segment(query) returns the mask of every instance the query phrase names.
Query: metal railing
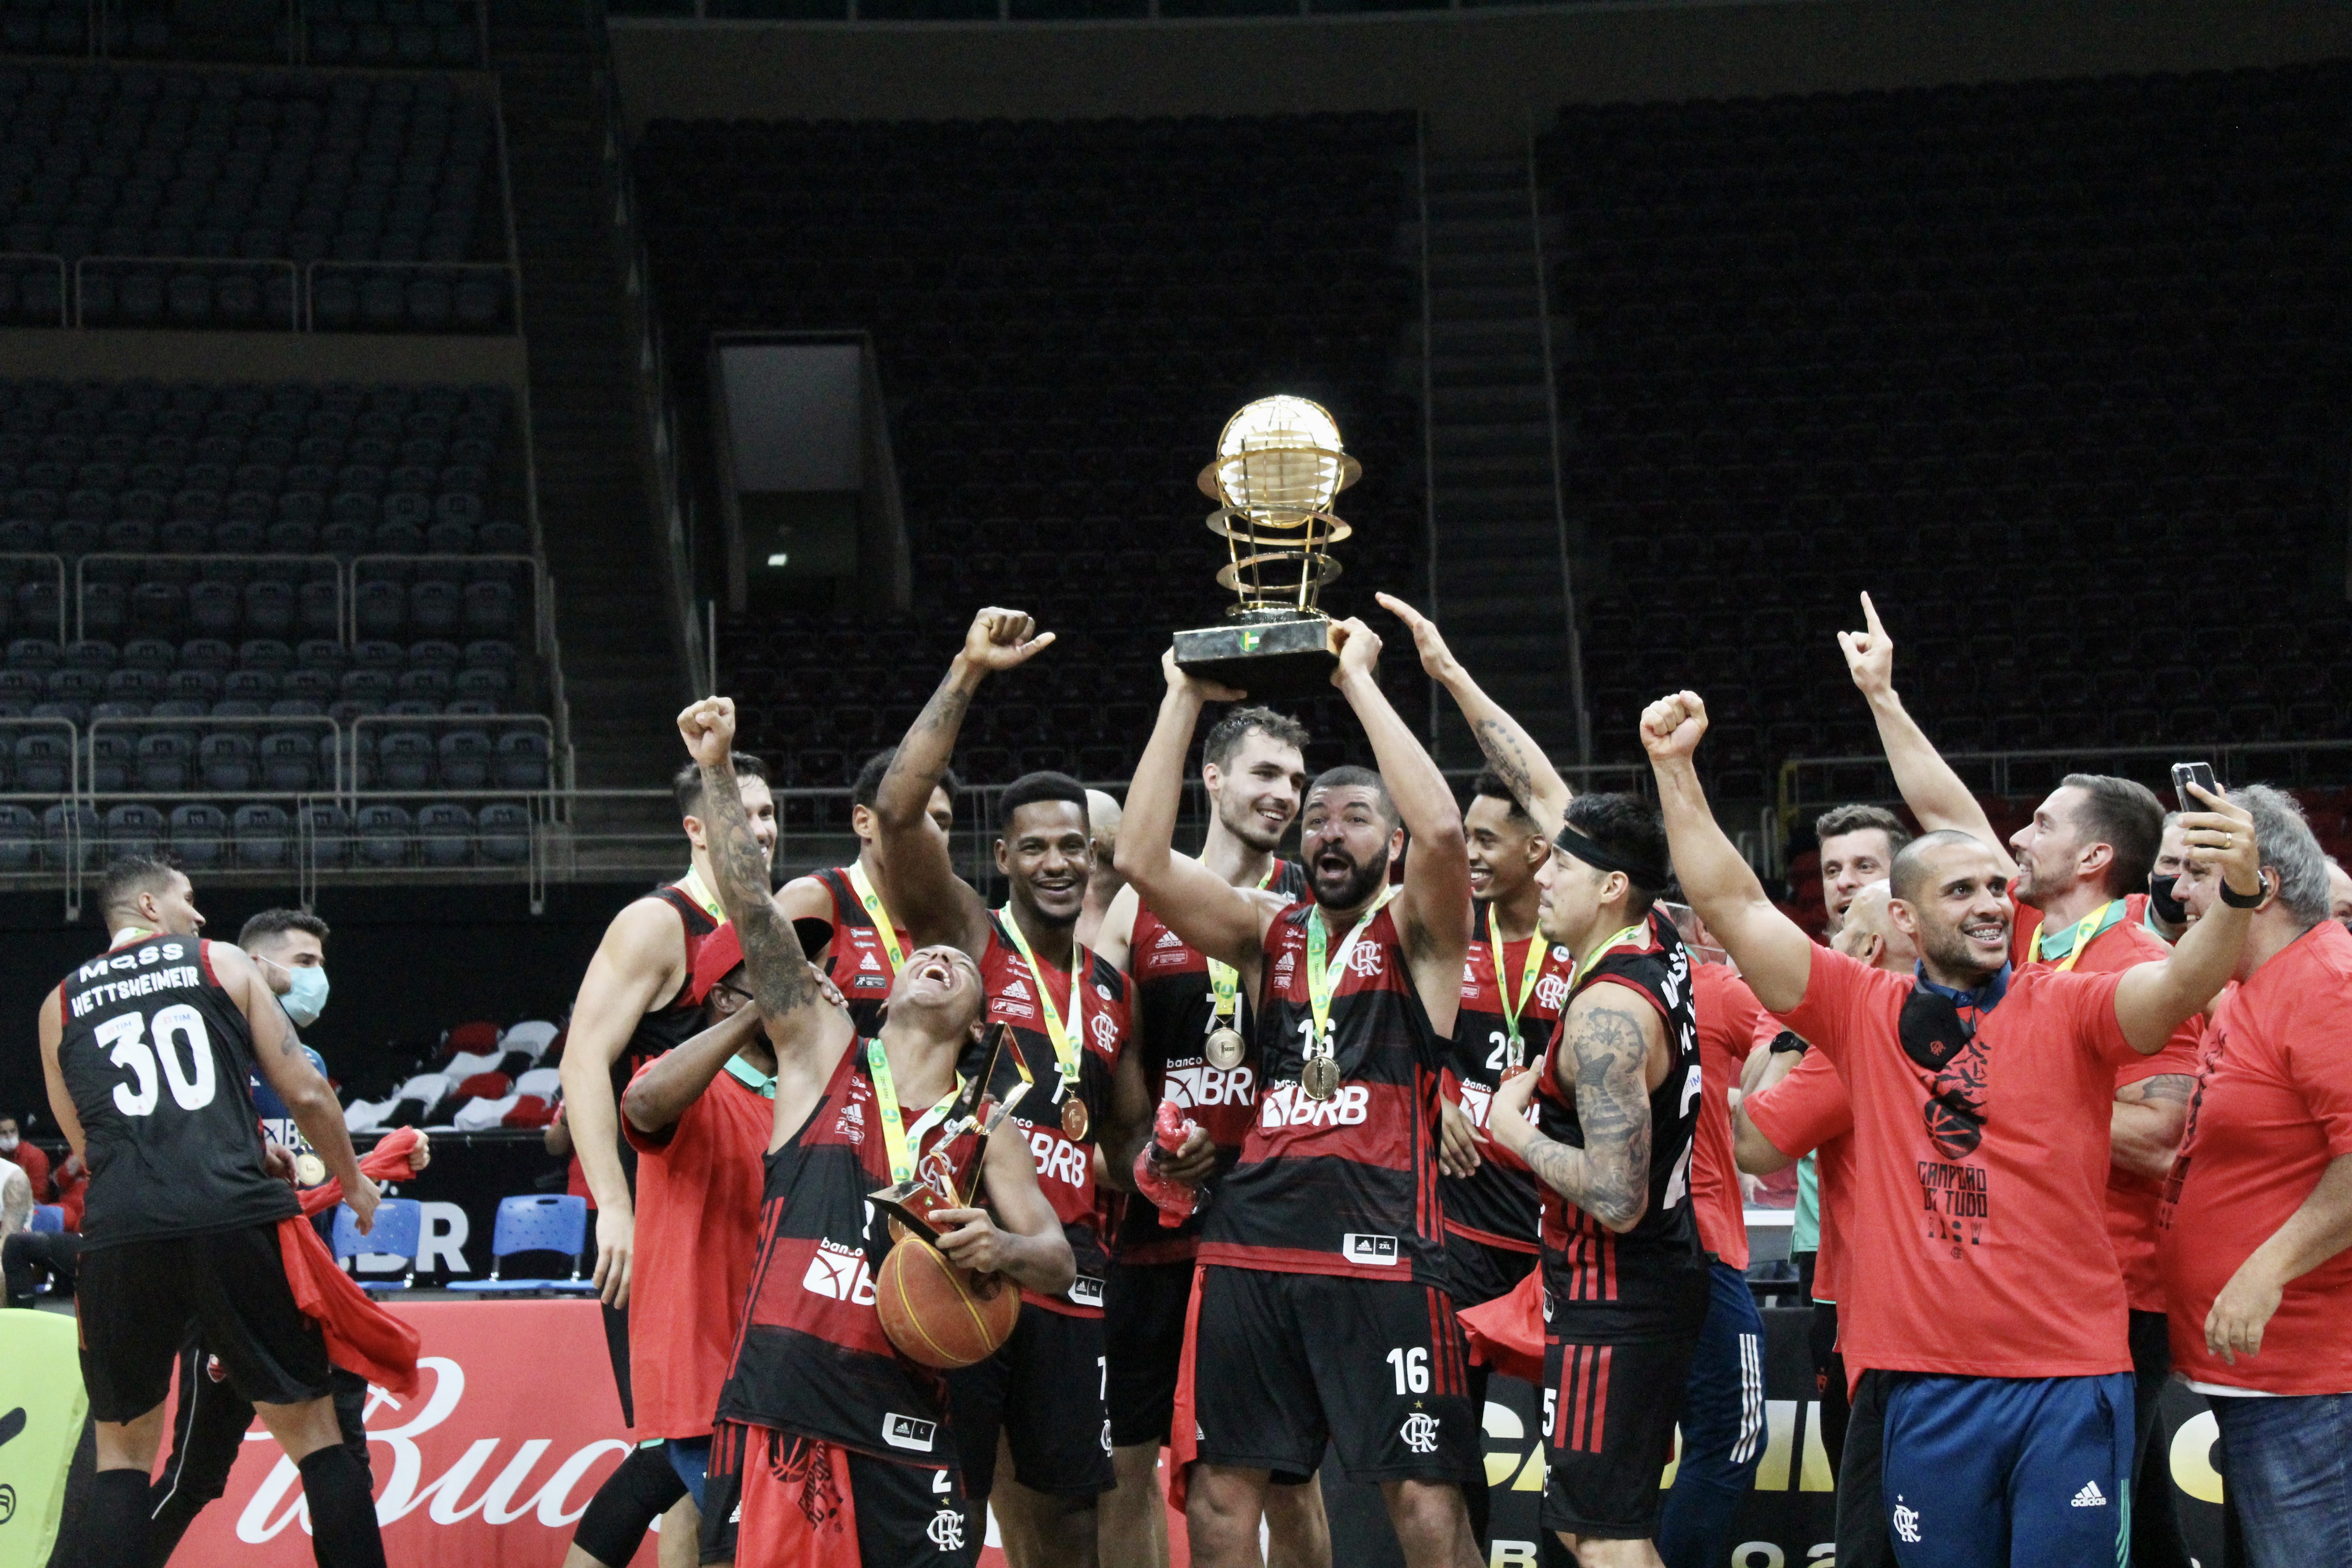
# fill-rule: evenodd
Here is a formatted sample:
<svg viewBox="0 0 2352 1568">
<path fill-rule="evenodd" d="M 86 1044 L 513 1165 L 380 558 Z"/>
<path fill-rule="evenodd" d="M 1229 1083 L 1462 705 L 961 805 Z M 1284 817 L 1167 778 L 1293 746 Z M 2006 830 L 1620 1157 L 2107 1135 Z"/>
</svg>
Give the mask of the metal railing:
<svg viewBox="0 0 2352 1568">
<path fill-rule="evenodd" d="M 302 331 L 423 331 L 404 322 L 415 299 L 412 290 L 419 283 L 441 283 L 449 287 L 447 308 L 453 330 L 467 335 L 519 335 L 519 268 L 505 262 L 389 261 L 352 262 L 322 259 L 310 263 L 303 272 L 300 325 Z M 500 286 L 495 315 L 486 323 L 463 321 L 458 311 L 466 302 L 460 286 L 468 276 L 493 278 Z M 352 320 L 320 325 L 320 290 L 322 280 L 331 285 L 347 275 L 357 280 L 351 301 Z M 394 299 L 388 316 L 378 299 L 371 299 L 366 283 L 379 277 L 390 281 L 399 274 L 414 275 Z M 340 302 L 331 289 L 329 304 L 340 313 Z"/>
<path fill-rule="evenodd" d="M 167 271 L 173 276 L 159 279 L 154 319 L 121 324 L 209 328 L 219 324 L 258 331 L 276 324 L 267 319 L 278 312 L 268 280 L 257 284 L 250 322 L 217 320 L 222 310 L 215 280 L 251 279 L 257 274 L 284 282 L 282 310 L 285 331 L 297 331 L 301 320 L 299 274 L 293 261 L 271 258 L 244 259 L 184 256 L 142 257 L 87 254 L 74 260 L 71 323 L 75 328 L 89 327 L 94 279 L 105 281 L 110 314 L 120 314 L 121 284 L 126 275 L 146 276 Z M 185 276 L 206 281 L 200 311 L 183 309 L 173 297 Z"/>
<path fill-rule="evenodd" d="M 6 41 L 12 52 L 156 63 L 275 64 L 451 69 L 478 68 L 488 59 L 487 7 L 479 2 L 457 5 L 458 19 L 446 23 L 425 21 L 420 14 L 404 20 L 350 23 L 310 15 L 308 5 L 286 0 L 265 44 L 257 48 L 248 34 L 229 46 L 206 48 L 189 40 L 205 34 L 190 28 L 184 19 L 175 29 L 162 5 L 136 8 L 121 0 L 84 0 L 78 43 L 40 37 L 27 49 Z M 354 36 L 344 48 L 337 48 L 331 29 L 382 30 L 383 48 Z M 463 51 L 449 48 L 449 36 L 462 30 L 467 46 Z M 143 30 L 157 24 L 166 29 L 160 42 Z"/>
<path fill-rule="evenodd" d="M 177 257 L 86 254 L 68 263 L 58 253 L 0 253 L 0 270 L 13 264 L 39 263 L 57 271 L 57 326 L 73 329 L 282 331 L 311 333 L 351 331 L 481 336 L 520 336 L 520 271 L 512 261 L 315 261 L 303 265 L 280 258 Z M 194 308 L 176 310 L 172 302 L 173 278 L 164 278 L 152 317 L 128 320 L 121 310 L 120 280 L 123 275 L 157 273 L 205 278 L 269 276 L 282 279 L 283 289 L 260 286 L 252 321 L 221 318 L 216 289 L 206 292 L 201 320 Z M 491 277 L 499 284 L 496 316 L 487 323 L 468 323 L 458 311 L 465 300 L 462 284 L 469 277 Z M 446 284 L 449 290 L 446 321 L 436 325 L 417 325 L 410 320 L 412 290 L 417 282 Z M 363 279 L 351 298 L 351 319 L 320 322 L 319 288 L 348 273 Z M 395 281 L 404 275 L 394 311 L 369 298 L 364 279 L 379 276 Z M 93 279 L 106 281 L 114 289 L 103 320 L 92 321 Z M 340 306 L 330 289 L 330 317 L 340 315 Z M 274 319 L 283 310 L 282 328 Z"/>
<path fill-rule="evenodd" d="M 1560 411 L 1543 216 L 1538 139 L 1531 124 L 1527 134 L 1528 191 L 1548 429 L 1552 497 L 1562 600 L 1569 681 L 1579 763 L 1591 762 L 1591 724 L 1586 699 L 1580 623 L 1573 576 L 1570 526 L 1565 497 L 1565 472 Z"/>
<path fill-rule="evenodd" d="M 493 563 L 519 568 L 528 586 L 529 604 L 517 605 L 516 626 L 528 626 L 533 653 L 551 662 L 554 656 L 551 595 L 543 565 L 536 557 L 520 554 L 435 555 L 376 552 L 347 558 L 326 554 L 210 552 L 97 552 L 76 557 L 71 574 L 72 629 L 76 640 L 88 636 L 86 573 L 92 563 L 194 563 L 201 572 L 206 565 L 241 563 L 266 568 L 307 567 L 306 576 L 288 584 L 297 589 L 308 582 L 333 582 L 337 599 L 332 639 L 349 647 L 364 639 L 360 622 L 359 589 L 363 582 L 397 580 L 394 574 L 370 575 L 366 568 L 428 566 L 443 573 Z M 5 560 L 46 560 L 57 563 L 62 580 L 64 557 L 26 553 L 0 556 Z M 61 595 L 59 640 L 64 641 L 66 622 Z M 451 630 L 461 637 L 467 632 L 460 607 L 461 624 Z M 499 636 L 475 627 L 483 637 Z M 252 583 L 231 583 L 241 590 Z M 299 629 L 299 602 L 294 609 Z M 199 580 L 230 582 L 226 577 Z"/>
<path fill-rule="evenodd" d="M 303 578 L 286 584 L 295 590 L 295 630 L 300 630 L 299 587 L 309 582 L 331 581 L 336 590 L 334 639 L 347 646 L 355 640 L 351 634 L 350 595 L 346 588 L 346 569 L 337 556 L 256 553 L 173 553 L 97 552 L 76 557 L 72 571 L 73 637 L 78 640 L 88 637 L 88 571 L 92 563 L 118 562 L 138 563 L 170 562 L 197 563 L 200 573 L 205 563 L 257 563 L 267 566 L 310 568 Z M 199 578 L 198 582 L 221 582 L 242 592 L 253 582 L 233 582 L 226 578 Z M 240 624 L 245 616 L 241 603 L 238 611 Z M 281 581 L 285 579 L 263 578 L 256 581 Z"/>
<path fill-rule="evenodd" d="M 70 291 L 68 286 L 68 270 L 63 257 L 55 254 L 30 252 L 0 252 L 0 268 L 29 262 L 45 264 L 55 269 L 57 279 L 57 326 L 65 327 L 70 323 Z M 16 286 L 20 292 L 19 310 L 22 314 L 21 293 L 23 279 L 19 277 Z"/>
</svg>

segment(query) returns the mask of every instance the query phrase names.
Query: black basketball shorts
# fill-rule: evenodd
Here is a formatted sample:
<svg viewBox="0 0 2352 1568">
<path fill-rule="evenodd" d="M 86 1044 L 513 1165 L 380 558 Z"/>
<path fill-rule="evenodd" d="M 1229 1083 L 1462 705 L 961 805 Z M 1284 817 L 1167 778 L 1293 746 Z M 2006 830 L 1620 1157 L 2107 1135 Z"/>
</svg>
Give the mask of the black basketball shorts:
<svg viewBox="0 0 2352 1568">
<path fill-rule="evenodd" d="M 1102 1318 L 1066 1314 L 1024 1300 L 1014 1331 L 996 1353 L 976 1364 L 947 1374 L 950 1415 L 966 1489 L 973 1499 L 985 1499 L 993 1489 L 1000 1430 L 1006 1439 L 1016 1480 L 1036 1492 L 1088 1497 L 1113 1489 L 1116 1480 L 1110 1453 L 1113 1436 L 1107 1407 L 1108 1371 Z"/>
<path fill-rule="evenodd" d="M 855 1560 L 869 1568 L 971 1568 L 978 1559 L 986 1521 L 969 1507 L 954 1470 L 900 1464 L 776 1429 L 721 1423 L 707 1479 L 702 1542 L 708 1561 L 715 1528 L 731 1528 L 734 1560 L 748 1565 L 779 1562 L 853 1561 L 845 1548 L 854 1527 Z"/>
<path fill-rule="evenodd" d="M 1113 1445 L 1122 1447 L 1169 1441 L 1194 1265 L 1185 1261 L 1136 1265 L 1112 1264 L 1106 1284 L 1103 1327 L 1108 1355 L 1108 1401 Z"/>
<path fill-rule="evenodd" d="M 1549 1476 L 1539 1515 L 1543 1528 L 1601 1539 L 1654 1540 L 1664 1498 L 1660 1480 L 1669 1458 L 1698 1336 L 1692 1333 L 1614 1343 L 1580 1342 L 1557 1321 L 1546 1338 L 1544 1413 Z"/>
<path fill-rule="evenodd" d="M 126 1424 L 163 1403 L 180 1351 L 194 1332 L 222 1365 L 226 1380 L 237 1394 L 254 1404 L 296 1405 L 331 1393 L 331 1371 L 320 1327 L 298 1309 L 285 1270 L 275 1225 L 262 1225 L 204 1235 L 131 1242 L 82 1251 L 76 1303 L 83 1377 L 94 1419 Z"/>
<path fill-rule="evenodd" d="M 1312 1475 L 1329 1443 L 1349 1479 L 1365 1482 L 1408 1479 L 1468 1483 L 1480 1472 L 1480 1417 L 1466 1390 L 1466 1345 L 1445 1292 L 1407 1280 L 1380 1280 L 1213 1266 L 1204 1271 L 1195 1331 L 1192 1388 L 1200 1461 L 1294 1476 Z"/>
</svg>

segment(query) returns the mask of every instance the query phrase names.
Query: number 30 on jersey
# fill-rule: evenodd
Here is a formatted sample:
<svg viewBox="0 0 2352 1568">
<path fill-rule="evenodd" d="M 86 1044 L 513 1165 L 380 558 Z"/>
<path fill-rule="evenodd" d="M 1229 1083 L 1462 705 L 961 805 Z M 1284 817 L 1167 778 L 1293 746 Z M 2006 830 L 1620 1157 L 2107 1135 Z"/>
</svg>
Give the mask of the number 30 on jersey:
<svg viewBox="0 0 2352 1568">
<path fill-rule="evenodd" d="M 100 1044 L 110 1048 L 110 1063 L 131 1071 L 132 1081 L 116 1085 L 113 1090 L 114 1104 L 125 1116 L 144 1117 L 155 1112 L 163 1088 L 167 1085 L 174 1103 L 184 1110 L 194 1111 L 212 1102 L 217 1088 L 214 1051 L 203 1017 L 194 1007 L 183 1004 L 163 1008 L 153 1016 L 153 1046 L 144 1037 L 149 1022 L 136 1013 L 124 1014 L 100 1026 L 95 1033 Z"/>
</svg>

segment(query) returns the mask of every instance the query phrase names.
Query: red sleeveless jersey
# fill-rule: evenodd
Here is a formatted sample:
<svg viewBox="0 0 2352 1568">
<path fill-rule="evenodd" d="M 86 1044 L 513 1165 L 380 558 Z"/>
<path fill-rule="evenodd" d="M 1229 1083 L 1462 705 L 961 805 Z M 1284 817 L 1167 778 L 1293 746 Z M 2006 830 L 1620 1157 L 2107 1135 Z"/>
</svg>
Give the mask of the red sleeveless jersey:
<svg viewBox="0 0 2352 1568">
<path fill-rule="evenodd" d="M 1114 1249 L 1120 1261 L 1136 1265 L 1192 1260 L 1208 1203 L 1236 1161 L 1256 1111 L 1262 1062 L 1255 1046 L 1254 999 L 1237 994 L 1234 1026 L 1244 1036 L 1246 1055 L 1238 1066 L 1223 1070 L 1208 1062 L 1203 1050 L 1207 1037 L 1217 1026 L 1215 999 L 1204 957 L 1166 927 L 1147 906 L 1139 906 L 1133 924 L 1129 964 L 1135 1007 L 1141 1018 L 1140 1040 L 1152 1100 L 1172 1101 L 1207 1132 L 1217 1148 L 1217 1165 L 1203 1203 L 1178 1227 L 1162 1226 L 1157 1206 L 1138 1198 L 1126 1203 Z M 1268 889 L 1295 900 L 1307 892 L 1304 868 L 1293 861 L 1278 861 Z"/>
<path fill-rule="evenodd" d="M 1444 1079 L 1445 1097 L 1457 1100 L 1474 1124 L 1486 1129 L 1489 1104 L 1509 1059 L 1505 986 L 1516 999 L 1530 943 L 1542 942 L 1539 933 L 1525 941 L 1507 942 L 1500 982 L 1489 941 L 1475 936 L 1466 952 L 1461 1001 Z M 1538 1252 L 1538 1185 L 1523 1163 L 1492 1142 L 1480 1149 L 1480 1167 L 1468 1178 L 1440 1177 L 1446 1231 L 1484 1243 L 1528 1254 Z M 1518 1015 L 1524 1064 L 1532 1069 L 1545 1058 L 1568 991 L 1572 958 L 1565 947 L 1550 947 L 1541 959 L 1537 981 Z M 1474 931 L 1484 930 L 1483 911 L 1474 911 Z"/>
<path fill-rule="evenodd" d="M 989 1021 L 1007 1024 L 1011 1037 L 989 1091 L 1001 1100 L 1026 1076 L 1032 1087 L 1010 1117 L 1032 1152 L 1041 1189 L 1061 1220 L 1074 1256 L 1077 1278 L 1063 1297 L 1024 1296 L 1039 1306 L 1074 1316 L 1100 1316 L 1108 1266 L 1106 1198 L 1095 1183 L 1093 1153 L 1112 1101 L 1113 1072 L 1129 1032 L 1129 1007 L 1126 977 L 1089 949 L 1078 946 L 1078 1016 L 1072 1016 L 1071 972 L 1041 960 L 1037 969 L 1066 1024 L 1077 1030 L 1083 1046 L 1076 1092 L 1088 1115 L 1082 1137 L 1069 1137 L 1063 1119 L 1058 1062 L 1037 1001 L 1031 968 L 1000 929 L 1009 915 L 994 915 L 980 966 Z"/>
<path fill-rule="evenodd" d="M 1703 1080 L 1687 951 L 1662 910 L 1653 909 L 1645 931 L 1601 954 L 1568 998 L 1603 984 L 1629 989 L 1661 1015 L 1670 1057 L 1669 1069 L 1647 1099 L 1652 1130 L 1647 1207 L 1633 1229 L 1619 1235 L 1548 1187 L 1542 1193 L 1542 1260 L 1548 1319 L 1559 1329 L 1564 1311 L 1578 1314 L 1573 1338 L 1589 1342 L 1694 1327 L 1693 1303 L 1703 1315 L 1707 1285 L 1690 1187 L 1690 1165 Z M 1554 1067 L 1560 1045 L 1557 1037 L 1545 1057 L 1535 1099 L 1540 1132 L 1551 1141 L 1581 1149 L 1585 1142 L 1573 1096 L 1559 1089 Z"/>
<path fill-rule="evenodd" d="M 1256 1034 L 1265 1086 L 1239 1160 L 1211 1207 L 1197 1251 L 1202 1262 L 1278 1271 L 1396 1279 L 1444 1289 L 1443 1225 L 1435 1143 L 1438 1087 L 1448 1045 L 1436 1036 L 1412 983 L 1391 909 L 1383 909 L 1371 919 L 1335 980 L 1329 1022 L 1341 1083 L 1331 1100 L 1314 1100 L 1300 1085 L 1305 1043 L 1314 1025 L 1307 982 L 1307 923 L 1318 908 L 1312 901 L 1295 904 L 1277 916 L 1265 932 L 1263 988 Z"/>
<path fill-rule="evenodd" d="M 853 1021 L 861 1037 L 877 1035 L 895 973 L 879 929 L 851 883 L 846 867 L 825 869 L 815 876 L 833 900 L 833 931 L 824 970 L 847 1002 Z M 903 930 L 896 931 L 901 953 L 911 951 L 912 944 Z"/>
<path fill-rule="evenodd" d="M 887 1221 L 866 1204 L 867 1194 L 892 1183 L 888 1156 L 862 1037 L 850 1046 L 809 1118 L 783 1148 L 767 1155 L 760 1242 L 730 1372 L 717 1407 L 719 1419 L 799 1434 L 898 1462 L 944 1468 L 956 1459 L 944 1416 L 944 1384 L 938 1374 L 899 1356 L 883 1331 L 875 1305 L 874 1280 L 891 1246 Z"/>
</svg>

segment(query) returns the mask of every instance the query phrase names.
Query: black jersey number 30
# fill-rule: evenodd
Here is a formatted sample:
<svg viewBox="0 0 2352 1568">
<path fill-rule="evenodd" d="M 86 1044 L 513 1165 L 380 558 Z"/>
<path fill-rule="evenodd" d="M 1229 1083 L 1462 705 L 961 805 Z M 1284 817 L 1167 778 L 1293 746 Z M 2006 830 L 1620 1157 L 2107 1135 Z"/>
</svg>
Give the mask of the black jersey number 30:
<svg viewBox="0 0 2352 1568">
<path fill-rule="evenodd" d="M 173 1102 L 184 1110 L 194 1111 L 212 1102 L 216 1090 L 216 1076 L 212 1044 L 202 1016 L 192 1006 L 181 1003 L 158 1011 L 153 1019 L 154 1045 L 142 1038 L 148 1023 L 137 1013 L 122 1015 L 100 1026 L 96 1032 L 100 1044 L 110 1047 L 110 1061 L 116 1067 L 130 1068 L 134 1081 L 115 1086 L 112 1100 L 125 1116 L 144 1117 L 156 1110 L 162 1086 L 167 1084 Z"/>
</svg>

